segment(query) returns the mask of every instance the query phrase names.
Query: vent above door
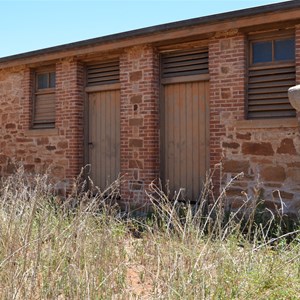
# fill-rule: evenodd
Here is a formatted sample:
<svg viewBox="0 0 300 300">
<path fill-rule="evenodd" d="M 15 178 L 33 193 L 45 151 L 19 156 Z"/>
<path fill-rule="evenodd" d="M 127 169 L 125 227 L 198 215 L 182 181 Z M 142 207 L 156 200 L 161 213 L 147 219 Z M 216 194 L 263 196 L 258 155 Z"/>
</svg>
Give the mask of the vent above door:
<svg viewBox="0 0 300 300">
<path fill-rule="evenodd" d="M 206 47 L 205 49 L 201 49 L 189 51 L 183 51 L 164 54 L 163 53 L 161 63 L 162 69 L 162 78 L 178 77 L 185 76 L 204 74 L 209 74 L 208 65 L 208 50 Z"/>
<path fill-rule="evenodd" d="M 117 60 L 113 60 L 115 61 L 103 62 L 95 63 L 87 66 L 87 86 L 91 86 L 102 85 L 108 84 L 119 83 L 120 79 L 119 65 L 119 61 Z"/>
</svg>

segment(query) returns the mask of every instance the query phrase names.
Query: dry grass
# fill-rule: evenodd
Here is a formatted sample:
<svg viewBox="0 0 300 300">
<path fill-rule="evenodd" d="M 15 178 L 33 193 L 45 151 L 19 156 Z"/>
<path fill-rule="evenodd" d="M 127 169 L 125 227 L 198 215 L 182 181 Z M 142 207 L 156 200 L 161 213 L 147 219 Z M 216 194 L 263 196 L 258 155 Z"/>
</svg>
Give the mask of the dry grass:
<svg viewBox="0 0 300 300">
<path fill-rule="evenodd" d="M 69 204 L 64 207 L 56 205 L 47 176 L 39 176 L 27 177 L 21 167 L 14 176 L 3 182 L 0 193 L 0 299 L 300 299 L 300 248 L 298 230 L 285 235 L 291 238 L 288 242 L 279 231 L 278 235 L 270 234 L 272 226 L 268 223 L 263 225 L 253 222 L 238 222 L 235 214 L 226 215 L 222 208 L 223 194 L 210 206 L 206 205 L 205 198 L 201 199 L 197 208 L 169 202 L 159 188 L 153 185 L 152 192 L 149 196 L 154 203 L 156 212 L 149 219 L 126 218 L 110 206 L 106 206 L 107 193 L 99 193 L 95 196 L 82 192 L 68 200 L 76 201 L 76 206 L 71 209 Z M 140 238 L 136 238 L 131 232 L 140 231 Z M 110 191 L 115 195 L 117 189 L 113 187 Z"/>
</svg>

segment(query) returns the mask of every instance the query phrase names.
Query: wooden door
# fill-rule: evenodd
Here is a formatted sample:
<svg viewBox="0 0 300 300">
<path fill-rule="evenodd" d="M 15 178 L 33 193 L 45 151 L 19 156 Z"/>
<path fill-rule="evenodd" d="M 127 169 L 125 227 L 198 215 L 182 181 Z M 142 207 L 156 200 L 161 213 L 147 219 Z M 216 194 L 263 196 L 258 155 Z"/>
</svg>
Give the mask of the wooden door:
<svg viewBox="0 0 300 300">
<path fill-rule="evenodd" d="M 162 176 L 164 183 L 168 183 L 172 195 L 181 188 L 185 189 L 185 200 L 197 201 L 201 191 L 206 174 L 209 168 L 209 153 L 208 149 L 209 141 L 209 109 L 208 105 L 209 95 L 209 84 L 207 80 L 200 82 L 190 82 L 166 84 L 163 89 L 163 102 L 162 131 L 163 163 Z"/>
<path fill-rule="evenodd" d="M 105 90 L 103 91 L 93 92 L 88 94 L 89 115 L 89 152 L 89 163 L 91 166 L 91 171 L 90 176 L 94 183 L 94 184 L 103 189 L 116 180 L 120 172 L 120 90 Z"/>
</svg>

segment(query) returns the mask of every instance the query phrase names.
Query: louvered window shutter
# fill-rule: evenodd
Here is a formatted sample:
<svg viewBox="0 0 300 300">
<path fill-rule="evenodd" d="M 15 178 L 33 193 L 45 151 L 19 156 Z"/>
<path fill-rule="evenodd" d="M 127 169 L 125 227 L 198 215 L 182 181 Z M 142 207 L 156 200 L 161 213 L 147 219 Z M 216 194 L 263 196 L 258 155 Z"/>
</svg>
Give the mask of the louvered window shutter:
<svg viewBox="0 0 300 300">
<path fill-rule="evenodd" d="M 162 78 L 166 78 L 186 76 L 196 75 L 203 74 L 208 74 L 208 49 L 197 49 L 199 50 L 187 51 L 180 51 L 171 53 L 163 54 L 162 57 Z"/>
<path fill-rule="evenodd" d="M 289 103 L 287 92 L 288 88 L 295 85 L 295 65 L 285 66 L 279 66 L 273 66 L 267 67 L 262 70 L 249 70 L 248 93 L 248 118 L 261 118 L 284 117 L 291 117 L 295 116 L 295 111 Z"/>
<path fill-rule="evenodd" d="M 119 61 L 118 60 L 114 60 L 114 61 L 105 62 L 101 62 L 93 64 L 87 66 L 87 86 L 91 86 L 102 85 L 108 84 L 119 83 L 120 79 L 119 65 Z"/>
<path fill-rule="evenodd" d="M 33 127 L 38 128 L 50 128 L 55 126 L 55 93 L 50 93 L 48 94 L 37 94 L 35 98 L 34 111 Z"/>
</svg>

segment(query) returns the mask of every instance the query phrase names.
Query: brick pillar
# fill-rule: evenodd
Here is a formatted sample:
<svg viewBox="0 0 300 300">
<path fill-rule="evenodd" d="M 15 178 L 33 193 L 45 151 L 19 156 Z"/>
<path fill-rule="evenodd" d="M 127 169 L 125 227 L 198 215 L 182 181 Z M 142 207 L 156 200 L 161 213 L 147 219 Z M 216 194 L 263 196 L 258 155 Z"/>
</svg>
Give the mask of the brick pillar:
<svg viewBox="0 0 300 300">
<path fill-rule="evenodd" d="M 66 169 L 66 178 L 68 182 L 71 182 L 79 173 L 83 164 L 83 108 L 84 104 L 83 97 L 83 66 L 78 62 L 71 59 L 69 60 L 64 60 L 56 65 L 56 126 L 59 130 L 59 135 L 64 137 L 67 144 L 66 157 L 69 163 Z"/>
<path fill-rule="evenodd" d="M 226 135 L 226 123 L 227 119 L 239 120 L 244 119 L 245 93 L 246 64 L 245 45 L 245 37 L 237 33 L 229 33 L 221 35 L 216 35 L 216 37 L 210 40 L 209 47 L 209 62 L 210 84 L 210 168 L 214 169 L 215 165 L 221 162 L 223 154 L 221 144 L 223 139 Z M 218 167 L 214 180 L 216 186 L 220 185 L 220 175 Z"/>
<path fill-rule="evenodd" d="M 145 202 L 146 198 L 145 194 L 145 190 L 151 181 L 159 177 L 159 121 L 158 98 L 159 94 L 158 75 L 158 55 L 153 48 L 146 46 L 139 46 L 126 49 L 120 58 L 121 101 L 121 111 L 120 115 L 121 121 L 121 173 L 124 177 L 125 182 L 121 186 L 122 201 L 127 202 L 132 205 L 139 205 Z"/>
<path fill-rule="evenodd" d="M 29 129 L 31 125 L 32 108 L 32 104 L 33 84 L 33 71 L 29 68 L 28 67 L 24 69 L 24 74 L 21 86 L 23 91 L 23 93 L 21 99 L 23 110 L 22 108 L 22 113 L 20 116 L 20 124 L 23 130 L 25 130 Z"/>
</svg>

